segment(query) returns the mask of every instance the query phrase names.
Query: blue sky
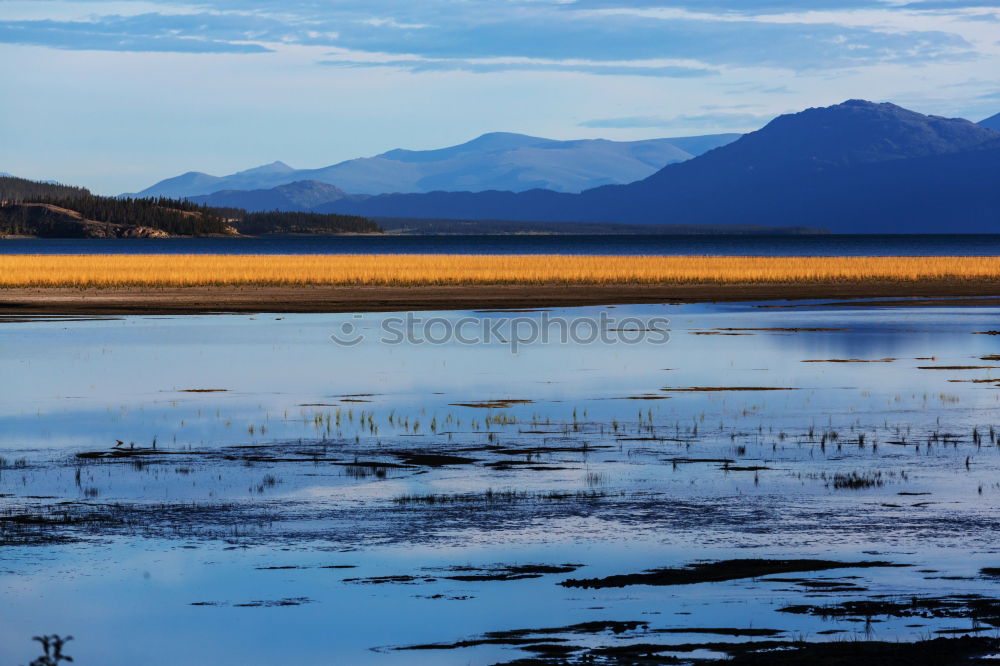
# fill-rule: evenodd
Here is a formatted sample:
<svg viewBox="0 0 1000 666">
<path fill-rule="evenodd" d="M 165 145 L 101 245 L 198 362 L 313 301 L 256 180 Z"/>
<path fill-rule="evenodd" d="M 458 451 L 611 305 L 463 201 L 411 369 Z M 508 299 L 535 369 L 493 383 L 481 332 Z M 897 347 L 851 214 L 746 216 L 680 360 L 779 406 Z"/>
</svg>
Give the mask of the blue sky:
<svg viewBox="0 0 1000 666">
<path fill-rule="evenodd" d="M 103 193 L 129 192 L 189 169 L 224 174 L 279 159 L 303 169 L 399 147 L 423 150 L 462 142 L 487 131 L 513 131 L 555 138 L 602 137 L 621 140 L 753 130 L 780 113 L 857 98 L 890 101 L 927 113 L 981 119 L 1000 110 L 1000 0 L 205 0 L 199 3 L 145 0 L 0 0 L 0 84 L 5 92 L 0 119 L 0 171 L 81 184 Z"/>
</svg>

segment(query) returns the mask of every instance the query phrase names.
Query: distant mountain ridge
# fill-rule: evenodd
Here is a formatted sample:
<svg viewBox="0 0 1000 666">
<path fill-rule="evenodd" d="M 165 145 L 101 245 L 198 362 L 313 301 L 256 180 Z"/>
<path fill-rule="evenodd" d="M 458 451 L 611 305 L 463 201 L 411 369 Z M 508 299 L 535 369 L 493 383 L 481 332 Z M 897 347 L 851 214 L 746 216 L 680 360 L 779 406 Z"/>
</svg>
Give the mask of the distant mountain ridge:
<svg viewBox="0 0 1000 666">
<path fill-rule="evenodd" d="M 295 169 L 280 161 L 221 177 L 193 171 L 163 181 L 130 196 L 194 197 L 226 190 L 262 190 L 301 181 L 314 181 L 333 185 L 353 194 L 414 193 L 442 190 L 455 191 L 482 191 L 491 190 L 522 191 L 538 188 L 567 192 L 577 192 L 603 184 L 622 184 L 645 178 L 667 164 L 683 161 L 737 139 L 740 134 L 726 134 L 620 142 L 598 139 L 560 141 L 511 133 L 496 132 L 483 135 L 466 143 L 441 149 L 420 151 L 396 149 L 371 157 L 354 159 L 318 169 Z"/>
<path fill-rule="evenodd" d="M 1000 131 L 1000 113 L 994 115 L 979 122 L 978 124 L 984 127 L 995 130 Z"/>
<path fill-rule="evenodd" d="M 781 116 L 756 132 L 685 162 L 669 165 L 645 179 L 628 185 L 603 186 L 576 195 L 539 190 L 524 192 L 443 192 L 376 196 L 361 200 L 341 200 L 322 205 L 318 210 L 383 217 L 531 220 L 704 225 L 728 224 L 818 226 L 837 232 L 1000 232 L 1000 133 L 969 121 L 923 115 L 892 104 L 852 100 L 837 105 Z"/>
<path fill-rule="evenodd" d="M 322 205 L 346 198 L 356 200 L 367 198 L 363 195 L 357 196 L 349 194 L 337 187 L 323 182 L 306 180 L 298 181 L 268 189 L 246 190 L 222 190 L 208 195 L 187 197 L 189 201 L 207 206 L 231 208 L 240 208 L 250 211 L 289 211 L 308 212 Z"/>
</svg>

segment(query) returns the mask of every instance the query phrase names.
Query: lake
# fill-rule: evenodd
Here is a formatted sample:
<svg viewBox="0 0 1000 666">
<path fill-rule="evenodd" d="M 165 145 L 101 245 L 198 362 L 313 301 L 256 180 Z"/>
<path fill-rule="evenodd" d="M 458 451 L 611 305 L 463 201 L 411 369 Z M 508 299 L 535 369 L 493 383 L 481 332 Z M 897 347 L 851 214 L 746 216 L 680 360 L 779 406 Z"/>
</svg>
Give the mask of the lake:
<svg viewBox="0 0 1000 666">
<path fill-rule="evenodd" d="M 148 239 L 0 239 L 0 254 L 52 254 L 87 253 L 127 254 L 140 253 L 311 254 L 374 253 L 504 254 L 647 255 L 848 256 L 1000 256 L 1000 235 L 941 235 L 700 235 L 678 236 L 652 235 L 589 235 L 415 236 L 320 236 L 309 237 Z"/>
<path fill-rule="evenodd" d="M 276 314 L 122 318 L 14 317 L 0 324 L 0 592 L 0 661 L 25 664 L 37 654 L 29 637 L 44 633 L 73 634 L 67 653 L 86 664 L 485 664 L 654 643 L 688 656 L 721 656 L 710 644 L 773 640 L 913 639 L 989 630 L 1000 582 L 980 569 L 1000 567 L 1000 459 L 995 426 L 1000 389 L 1000 309 L 992 307 L 874 307 L 775 302 L 570 308 L 544 311 L 341 314 Z M 668 584 L 628 578 L 649 570 L 734 560 L 836 560 L 836 565 Z M 350 243 L 437 242 L 441 239 L 349 239 Z M 18 241 L 23 247 L 71 247 L 72 242 Z"/>
</svg>

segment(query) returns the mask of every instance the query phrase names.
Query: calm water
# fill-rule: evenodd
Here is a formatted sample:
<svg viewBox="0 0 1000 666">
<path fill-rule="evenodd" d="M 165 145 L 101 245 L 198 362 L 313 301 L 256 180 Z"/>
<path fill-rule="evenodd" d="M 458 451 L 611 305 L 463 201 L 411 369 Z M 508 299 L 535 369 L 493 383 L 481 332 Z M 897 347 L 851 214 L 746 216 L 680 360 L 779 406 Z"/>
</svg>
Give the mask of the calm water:
<svg viewBox="0 0 1000 666">
<path fill-rule="evenodd" d="M 297 237 L 238 239 L 203 238 L 195 239 L 52 239 L 0 239 L 0 254 L 131 253 L 237 253 L 274 254 L 403 253 L 563 254 L 586 255 L 614 254 L 621 255 L 675 255 L 679 254 L 781 256 L 987 255 L 1000 257 L 1000 235 L 921 235 L 711 236 L 391 236 Z"/>
<path fill-rule="evenodd" d="M 1000 596 L 1000 582 L 979 575 L 979 568 L 1000 566 L 1000 463 L 994 430 L 1000 398 L 1000 336 L 976 334 L 1000 329 L 1000 308 L 888 308 L 796 306 L 776 303 L 585 308 L 523 313 L 422 313 L 409 342 L 384 339 L 392 313 L 19 320 L 0 325 L 0 516 L 45 517 L 0 529 L 0 663 L 27 663 L 35 654 L 29 638 L 40 633 L 73 634 L 71 653 L 79 664 L 489 664 L 529 656 L 514 645 L 407 651 L 395 647 L 466 640 L 492 631 L 564 626 L 596 620 L 647 622 L 633 632 L 555 633 L 577 646 L 748 639 L 657 631 L 719 627 L 776 629 L 782 638 L 915 640 L 942 631 L 975 629 L 971 617 L 876 617 L 868 623 L 783 612 L 787 606 L 863 600 L 879 594 L 902 600 L 961 593 Z M 887 560 L 909 567 L 841 570 L 667 587 L 566 588 L 559 581 L 630 573 L 700 560 L 743 557 Z M 640 333 L 645 321 L 652 332 L 633 343 L 553 340 L 511 347 L 514 320 L 522 333 L 546 316 Z M 525 564 L 570 565 L 574 571 L 507 580 L 458 580 L 454 575 Z M 464 321 L 467 340 L 492 323 L 499 332 L 489 342 L 429 344 L 425 337 Z M 348 329 L 364 338 L 349 347 L 331 341 Z M 871 479 L 864 488 L 838 488 L 836 478 Z"/>
</svg>

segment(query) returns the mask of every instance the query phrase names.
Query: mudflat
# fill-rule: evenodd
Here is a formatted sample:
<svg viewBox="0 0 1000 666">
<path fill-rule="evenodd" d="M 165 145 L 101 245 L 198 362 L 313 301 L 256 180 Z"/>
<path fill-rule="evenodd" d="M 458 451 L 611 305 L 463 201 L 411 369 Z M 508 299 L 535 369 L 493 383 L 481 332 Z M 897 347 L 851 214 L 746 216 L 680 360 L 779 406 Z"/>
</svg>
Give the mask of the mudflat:
<svg viewBox="0 0 1000 666">
<path fill-rule="evenodd" d="M 0 314 L 65 314 L 69 315 L 162 314 L 229 312 L 365 312 L 415 310 L 509 309 L 650 303 L 798 300 L 803 299 L 881 299 L 872 305 L 1000 305 L 1000 281 L 929 281 L 772 283 L 591 285 L 583 284 L 406 286 L 223 286 L 75 288 L 56 287 L 8 288 L 0 290 Z"/>
</svg>

